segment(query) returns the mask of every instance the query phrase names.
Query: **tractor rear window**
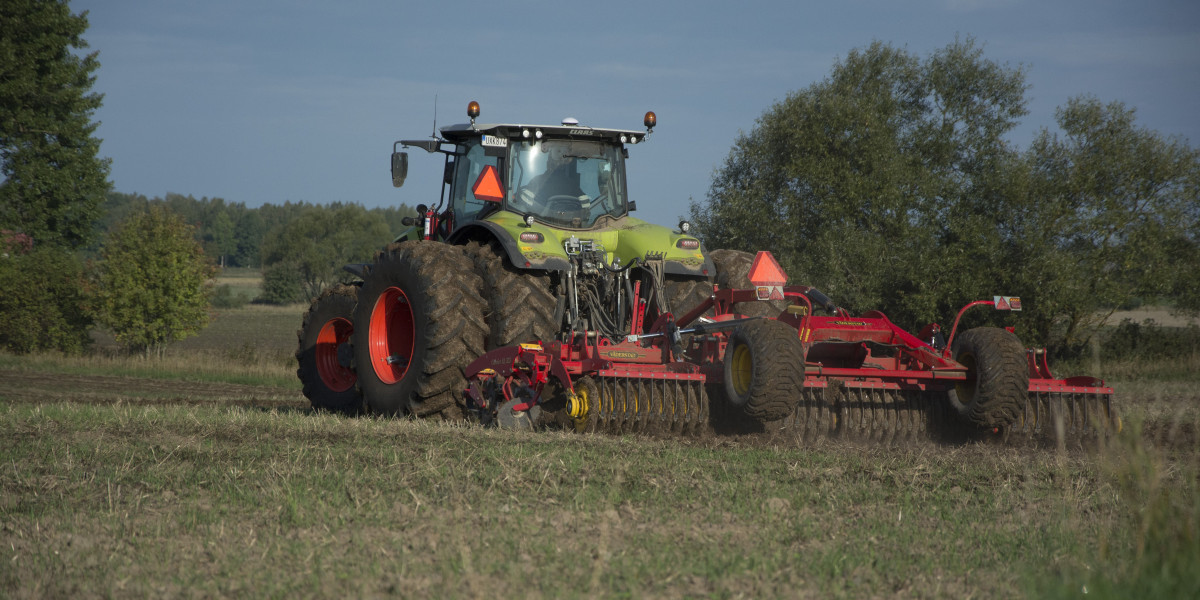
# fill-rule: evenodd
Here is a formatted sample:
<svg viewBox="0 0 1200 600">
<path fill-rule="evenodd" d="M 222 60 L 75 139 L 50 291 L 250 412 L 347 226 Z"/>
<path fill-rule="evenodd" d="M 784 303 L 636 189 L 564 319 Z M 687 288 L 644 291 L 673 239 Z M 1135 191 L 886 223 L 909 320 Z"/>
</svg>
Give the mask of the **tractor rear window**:
<svg viewBox="0 0 1200 600">
<path fill-rule="evenodd" d="M 486 166 L 498 167 L 498 158 L 493 156 L 486 156 L 484 147 L 476 143 L 468 148 L 460 146 L 457 161 L 452 201 L 456 222 L 461 224 L 474 219 L 487 204 L 486 200 L 477 197 L 473 194 L 472 186 Z"/>
<path fill-rule="evenodd" d="M 514 144 L 510 170 L 508 203 L 510 210 L 531 215 L 545 223 L 568 228 L 590 228 L 602 216 L 620 217 L 626 213 L 622 157 L 618 147 L 591 141 L 541 140 Z"/>
</svg>

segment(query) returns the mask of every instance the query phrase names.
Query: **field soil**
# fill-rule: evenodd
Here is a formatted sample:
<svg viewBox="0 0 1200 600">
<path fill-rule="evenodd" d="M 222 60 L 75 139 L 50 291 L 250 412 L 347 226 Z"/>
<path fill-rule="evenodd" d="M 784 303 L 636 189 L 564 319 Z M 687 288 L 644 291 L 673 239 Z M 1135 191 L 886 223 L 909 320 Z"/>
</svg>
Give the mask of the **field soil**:
<svg viewBox="0 0 1200 600">
<path fill-rule="evenodd" d="M 200 597 L 530 597 L 1063 598 L 1200 597 L 1200 438 L 1200 387 L 1192 370 L 1179 381 L 1112 381 L 1125 431 L 1091 444 L 1055 445 L 823 440 L 802 442 L 765 436 L 683 438 L 527 432 L 398 419 L 350 418 L 311 411 L 294 375 L 295 330 L 305 307 L 247 307 L 220 313 L 205 334 L 174 347 L 158 362 L 126 357 L 0 357 L 0 598 Z"/>
<path fill-rule="evenodd" d="M 238 406 L 249 408 L 279 408 L 301 410 L 308 408 L 308 401 L 293 387 L 282 387 L 216 382 L 206 382 L 140 378 L 104 375 L 83 375 L 20 371 L 0 369 L 0 401 L 11 403 L 39 404 L 49 402 L 73 402 L 95 404 L 162 404 Z"/>
</svg>

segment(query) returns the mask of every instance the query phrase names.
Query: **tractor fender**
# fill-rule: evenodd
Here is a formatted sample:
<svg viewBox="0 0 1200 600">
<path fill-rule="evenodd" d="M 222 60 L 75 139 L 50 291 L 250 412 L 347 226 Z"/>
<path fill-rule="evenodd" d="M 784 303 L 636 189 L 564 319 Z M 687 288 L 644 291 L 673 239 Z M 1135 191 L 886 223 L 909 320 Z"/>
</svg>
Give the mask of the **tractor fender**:
<svg viewBox="0 0 1200 600">
<path fill-rule="evenodd" d="M 412 226 L 402 232 L 394 239 L 392 243 L 397 243 L 406 241 L 423 239 L 423 230 L 417 226 Z"/>
<path fill-rule="evenodd" d="M 472 241 L 495 241 L 500 244 L 512 265 L 520 269 L 562 271 L 570 269 L 570 263 L 563 258 L 550 256 L 537 258 L 529 257 L 522 253 L 516 241 L 503 227 L 488 221 L 476 221 L 455 231 L 447 240 L 448 243 L 459 245 Z"/>
<path fill-rule="evenodd" d="M 699 268 L 689 267 L 678 261 L 668 260 L 664 261 L 664 270 L 666 274 L 673 275 L 685 275 L 698 277 L 711 278 L 715 277 L 716 271 L 715 266 L 707 251 L 703 251 L 704 259 L 703 266 Z"/>
</svg>

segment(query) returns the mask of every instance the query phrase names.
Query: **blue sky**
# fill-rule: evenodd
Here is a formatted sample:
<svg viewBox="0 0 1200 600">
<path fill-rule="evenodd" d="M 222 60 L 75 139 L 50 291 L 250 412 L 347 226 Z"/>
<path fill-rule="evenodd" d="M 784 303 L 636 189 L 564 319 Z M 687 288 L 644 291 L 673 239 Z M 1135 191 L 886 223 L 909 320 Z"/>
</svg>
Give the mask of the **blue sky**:
<svg viewBox="0 0 1200 600">
<path fill-rule="evenodd" d="M 102 155 L 111 158 L 114 189 L 159 197 L 169 192 L 221 198 L 253 206 L 287 201 L 356 202 L 371 207 L 436 201 L 440 188 L 441 156 L 413 154 L 407 184 L 392 189 L 387 163 L 393 140 L 431 135 L 436 95 L 438 126 L 464 122 L 467 102 L 480 101 L 483 122 L 556 123 L 569 116 L 596 127 L 640 128 L 644 111 L 655 110 L 659 123 L 649 143 L 631 148 L 629 184 L 641 218 L 668 225 L 687 212 L 689 199 L 702 200 L 735 138 L 775 102 L 826 77 L 836 60 L 879 39 L 923 57 L 960 37 L 974 36 L 989 60 L 1027 68 L 1029 113 L 1011 139 L 1024 148 L 1041 127 L 1054 128 L 1054 111 L 1071 97 L 1086 94 L 1136 107 L 1139 125 L 1200 145 L 1200 3 L 1193 0 L 1005 0 L 654 2 L 611 1 L 592 3 L 510 0 L 430 2 L 300 0 L 73 0 L 73 11 L 89 10 L 90 27 L 85 36 L 101 60 L 96 89 L 106 97 L 97 115 Z"/>
</svg>

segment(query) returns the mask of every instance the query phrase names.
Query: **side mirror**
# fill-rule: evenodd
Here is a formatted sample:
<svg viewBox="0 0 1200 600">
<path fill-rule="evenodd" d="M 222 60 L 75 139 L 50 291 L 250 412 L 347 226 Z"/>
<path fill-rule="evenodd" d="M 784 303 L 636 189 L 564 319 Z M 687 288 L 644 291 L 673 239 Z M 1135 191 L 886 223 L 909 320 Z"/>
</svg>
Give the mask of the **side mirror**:
<svg viewBox="0 0 1200 600">
<path fill-rule="evenodd" d="M 393 186 L 397 188 L 402 187 L 407 175 L 408 167 L 408 156 L 406 152 L 396 152 L 394 151 L 391 156 L 391 173 Z"/>
<path fill-rule="evenodd" d="M 637 208 L 636 201 L 629 201 L 627 205 L 627 212 L 633 212 L 637 210 Z"/>
<path fill-rule="evenodd" d="M 454 162 L 448 160 L 445 165 L 444 173 L 443 178 L 445 184 L 449 185 L 453 183 L 454 167 Z"/>
</svg>

